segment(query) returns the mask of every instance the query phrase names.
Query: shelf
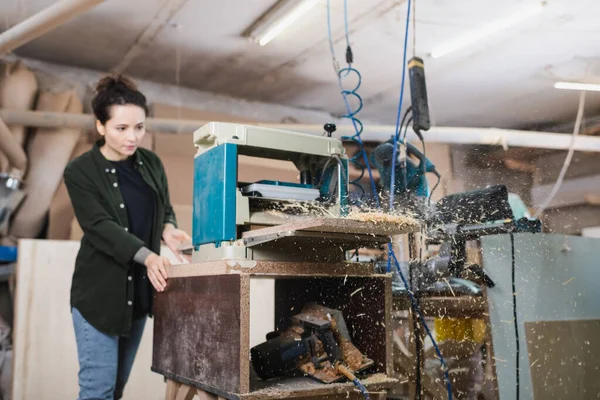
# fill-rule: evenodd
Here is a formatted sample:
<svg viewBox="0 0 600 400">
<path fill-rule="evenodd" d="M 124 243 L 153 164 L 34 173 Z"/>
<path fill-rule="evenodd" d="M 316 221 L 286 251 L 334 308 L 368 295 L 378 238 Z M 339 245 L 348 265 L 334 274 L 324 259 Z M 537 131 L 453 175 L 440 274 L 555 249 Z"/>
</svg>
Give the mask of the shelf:
<svg viewBox="0 0 600 400">
<path fill-rule="evenodd" d="M 251 382 L 251 393 L 240 395 L 240 399 L 248 400 L 294 398 L 316 396 L 322 396 L 351 393 L 355 391 L 358 393 L 356 387 L 351 382 L 342 383 L 326 384 L 320 383 L 310 378 L 302 377 L 273 380 L 266 382 L 258 380 Z M 369 391 L 376 391 L 388 389 L 398 382 L 397 379 L 390 378 L 383 374 L 375 374 L 360 380 Z"/>
<path fill-rule="evenodd" d="M 480 296 L 458 296 L 456 297 L 420 297 L 419 302 L 420 308 L 424 316 L 438 318 L 444 317 L 453 318 L 470 317 L 479 318 L 488 312 L 486 297 Z M 394 296 L 394 305 L 395 309 L 406 309 L 410 308 L 410 301 L 407 296 Z"/>
</svg>

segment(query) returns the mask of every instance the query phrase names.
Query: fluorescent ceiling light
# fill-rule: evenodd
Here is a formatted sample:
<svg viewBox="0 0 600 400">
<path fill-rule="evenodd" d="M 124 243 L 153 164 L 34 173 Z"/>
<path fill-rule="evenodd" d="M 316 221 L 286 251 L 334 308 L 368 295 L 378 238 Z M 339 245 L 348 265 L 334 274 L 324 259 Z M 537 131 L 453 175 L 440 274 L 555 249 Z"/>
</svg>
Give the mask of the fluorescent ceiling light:
<svg viewBox="0 0 600 400">
<path fill-rule="evenodd" d="M 553 86 L 557 89 L 573 90 L 586 91 L 600 91 L 600 84 L 591 84 L 571 82 L 558 82 Z"/>
<path fill-rule="evenodd" d="M 253 38 L 260 46 L 264 46 L 271 41 L 316 5 L 321 0 L 280 0 L 246 31 L 243 35 Z"/>
<path fill-rule="evenodd" d="M 536 6 L 521 10 L 517 13 L 504 19 L 489 23 L 483 28 L 469 32 L 468 33 L 445 45 L 435 48 L 431 52 L 431 56 L 434 58 L 438 58 L 472 44 L 506 29 L 536 15 L 542 11 L 545 3 L 538 3 Z"/>
</svg>

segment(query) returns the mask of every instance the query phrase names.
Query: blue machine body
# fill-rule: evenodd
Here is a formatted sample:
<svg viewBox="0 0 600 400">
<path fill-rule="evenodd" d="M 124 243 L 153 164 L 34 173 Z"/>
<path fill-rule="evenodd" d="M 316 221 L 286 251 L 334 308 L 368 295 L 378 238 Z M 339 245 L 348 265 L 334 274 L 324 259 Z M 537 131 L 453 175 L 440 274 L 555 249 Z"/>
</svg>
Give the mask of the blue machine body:
<svg viewBox="0 0 600 400">
<path fill-rule="evenodd" d="M 231 143 L 225 143 L 214 147 L 195 157 L 194 162 L 193 216 L 192 235 L 193 246 L 197 248 L 202 245 L 213 244 L 219 247 L 222 242 L 233 241 L 237 240 L 237 187 L 238 155 L 242 154 L 247 149 Z M 334 163 L 318 176 L 318 186 L 321 198 L 325 201 L 336 195 L 334 191 L 340 188 L 340 208 L 342 216 L 349 212 L 348 199 L 348 184 L 338 185 L 335 178 L 338 164 Z M 257 183 L 293 187 L 306 188 L 315 187 L 315 185 L 264 180 Z M 347 159 L 340 159 L 344 168 L 342 179 L 347 182 Z"/>
<path fill-rule="evenodd" d="M 419 197 L 427 197 L 429 194 L 429 185 L 426 177 L 426 173 L 437 173 L 435 165 L 428 159 L 414 145 L 407 143 L 406 145 L 407 155 L 416 157 L 420 162 L 417 163 L 407 157 L 406 162 L 406 168 L 405 173 L 400 162 L 396 163 L 394 184 L 396 194 L 409 192 Z M 389 190 L 391 182 L 391 171 L 393 155 L 393 139 L 390 140 L 378 146 L 373 152 L 371 156 L 371 160 L 380 173 L 381 180 L 384 190 Z M 398 146 L 406 146 L 400 138 L 398 142 Z M 399 149 L 397 154 L 400 154 Z"/>
<path fill-rule="evenodd" d="M 236 220 L 236 198 L 238 145 L 233 144 L 224 144 L 213 148 L 198 156 L 194 159 L 193 220 L 193 243 L 195 247 L 202 244 L 213 243 L 218 246 L 221 242 L 235 240 L 237 235 Z"/>
</svg>

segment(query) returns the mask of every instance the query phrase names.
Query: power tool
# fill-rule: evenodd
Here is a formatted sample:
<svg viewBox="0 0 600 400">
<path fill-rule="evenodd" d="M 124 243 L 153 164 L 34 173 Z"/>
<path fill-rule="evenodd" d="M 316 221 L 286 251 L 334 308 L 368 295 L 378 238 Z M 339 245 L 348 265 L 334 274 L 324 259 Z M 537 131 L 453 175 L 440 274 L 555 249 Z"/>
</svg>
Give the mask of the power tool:
<svg viewBox="0 0 600 400">
<path fill-rule="evenodd" d="M 344 375 L 338 368 L 338 363 L 346 364 L 349 370 L 356 372 L 365 370 L 375 363 L 364 355 L 352 344 L 344 319 L 340 311 L 327 308 L 310 302 L 304 308 L 302 312 L 291 318 L 292 325 L 283 332 L 272 332 L 267 335 L 267 341 L 256 346 L 251 349 L 251 361 L 255 372 L 261 379 L 266 380 L 279 377 L 305 374 L 323 383 L 332 383 L 344 379 Z"/>
<path fill-rule="evenodd" d="M 399 138 L 398 143 L 397 158 L 395 168 L 394 181 L 395 195 L 411 195 L 423 198 L 429 196 L 429 187 L 425 173 L 432 173 L 440 179 L 440 176 L 434 164 L 420 151 L 413 145 L 409 143 L 405 143 Z M 394 142 L 393 138 L 375 147 L 371 155 L 371 161 L 380 173 L 380 181 L 384 191 L 389 191 L 392 175 L 392 164 L 394 148 Z M 406 159 L 401 159 L 403 155 L 400 147 L 406 146 Z"/>
<path fill-rule="evenodd" d="M 521 232 L 537 233 L 541 231 L 541 221 L 524 218 L 516 219 L 508 199 L 508 188 L 504 185 L 495 185 L 487 188 L 449 195 L 441 199 L 434 207 L 433 218 L 429 221 L 426 244 L 441 245 L 439 254 L 426 262 L 420 270 L 417 286 L 420 292 L 435 295 L 453 294 L 482 295 L 481 288 L 462 278 L 466 275 L 474 276 L 475 280 L 488 287 L 493 288 L 495 284 L 480 265 L 467 265 L 467 242 L 487 235 L 506 234 Z"/>
<path fill-rule="evenodd" d="M 394 175 L 394 196 L 401 198 L 411 197 L 424 198 L 429 196 L 429 187 L 426 177 L 426 173 L 432 173 L 440 178 L 434 164 L 423 155 L 425 154 L 409 143 L 405 143 L 405 139 L 400 136 L 405 118 L 400 127 L 399 132 L 395 132 L 398 146 L 396 150 L 397 157 Z M 405 117 L 411 114 L 408 124 L 412 121 L 414 131 L 423 142 L 421 131 L 430 130 L 430 124 L 427 93 L 423 60 L 414 56 L 408 63 L 411 98 L 412 103 L 405 113 Z M 384 191 L 389 191 L 392 178 L 392 165 L 394 150 L 394 136 L 391 139 L 375 148 L 371 156 L 371 161 L 379 171 Z M 419 161 L 418 165 L 413 158 Z"/>
<path fill-rule="evenodd" d="M 430 129 L 430 123 L 427 91 L 425 78 L 424 63 L 422 59 L 418 57 L 413 57 L 408 63 L 410 87 L 411 89 L 412 114 L 413 120 L 413 129 L 419 136 L 421 131 L 426 131 Z"/>
</svg>

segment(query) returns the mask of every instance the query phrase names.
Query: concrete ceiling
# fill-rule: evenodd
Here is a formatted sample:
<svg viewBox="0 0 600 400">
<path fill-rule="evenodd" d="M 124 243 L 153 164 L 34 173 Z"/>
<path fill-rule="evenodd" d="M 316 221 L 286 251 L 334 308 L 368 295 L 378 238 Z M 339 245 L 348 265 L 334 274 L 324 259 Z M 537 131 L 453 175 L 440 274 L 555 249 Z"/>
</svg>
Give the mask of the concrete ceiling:
<svg viewBox="0 0 600 400">
<path fill-rule="evenodd" d="M 241 33 L 273 4 L 276 0 L 226 0 L 218 2 L 205 0 L 109 0 L 14 52 L 20 56 L 74 66 L 107 71 L 121 66 L 128 75 L 164 83 L 172 83 L 240 98 L 322 110 L 338 115 L 344 111 L 333 69 L 327 38 L 326 4 L 324 0 L 268 45 L 261 47 L 241 37 Z M 528 127 L 575 118 L 578 93 L 553 89 L 556 80 L 582 80 L 600 83 L 600 48 L 595 38 L 600 37 L 600 2 L 596 0 L 549 0 L 541 14 L 477 44 L 438 59 L 428 56 L 431 49 L 465 32 L 513 14 L 535 0 L 454 0 L 417 0 L 416 5 L 416 55 L 425 58 L 428 89 L 433 122 L 443 126 Z M 355 57 L 355 66 L 361 71 L 363 80 L 360 92 L 366 105 L 360 115 L 366 119 L 391 124 L 395 123 L 401 74 L 406 2 L 393 0 L 348 0 L 351 42 Z M 0 5 L 0 29 L 5 29 L 52 4 L 55 0 L 1 0 Z M 338 60 L 344 61 L 343 0 L 332 0 L 333 30 Z M 600 112 L 600 94 L 591 93 L 587 103 L 588 114 Z M 410 102 L 406 85 L 405 103 Z M 408 53 L 413 54 L 411 37 Z"/>
</svg>

